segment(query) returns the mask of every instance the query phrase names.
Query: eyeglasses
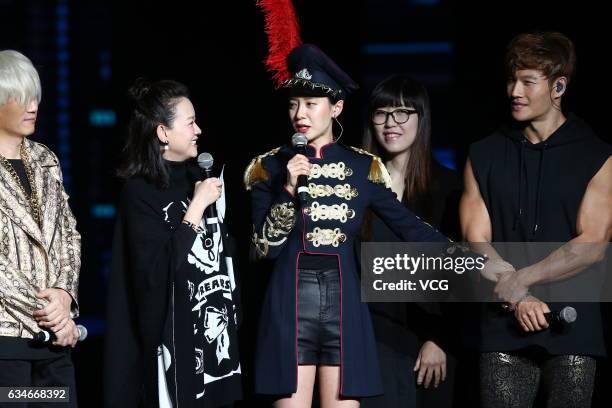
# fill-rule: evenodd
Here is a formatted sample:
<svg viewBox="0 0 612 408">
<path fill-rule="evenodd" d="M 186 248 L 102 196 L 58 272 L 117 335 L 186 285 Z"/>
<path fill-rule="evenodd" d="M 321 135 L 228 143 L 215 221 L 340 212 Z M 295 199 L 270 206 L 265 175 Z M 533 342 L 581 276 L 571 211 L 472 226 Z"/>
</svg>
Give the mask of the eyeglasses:
<svg viewBox="0 0 612 408">
<path fill-rule="evenodd" d="M 397 109 L 392 111 L 386 112 L 388 111 L 378 110 L 374 111 L 372 118 L 372 122 L 377 125 L 381 125 L 386 123 L 390 115 L 397 124 L 402 124 L 408 121 L 411 115 L 418 112 L 416 110 L 408 109 Z"/>
</svg>

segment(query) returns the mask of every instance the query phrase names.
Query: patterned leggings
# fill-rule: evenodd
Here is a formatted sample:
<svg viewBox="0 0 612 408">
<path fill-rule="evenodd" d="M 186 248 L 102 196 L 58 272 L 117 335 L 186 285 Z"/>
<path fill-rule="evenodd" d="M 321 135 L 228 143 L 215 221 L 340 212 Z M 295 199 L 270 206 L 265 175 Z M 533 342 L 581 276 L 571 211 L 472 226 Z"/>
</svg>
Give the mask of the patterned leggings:
<svg viewBox="0 0 612 408">
<path fill-rule="evenodd" d="M 531 353 L 514 352 L 510 353 L 492 352 L 480 354 L 480 389 L 481 407 L 486 408 L 525 408 L 532 407 L 541 384 L 547 408 L 586 408 L 591 406 L 591 398 L 593 393 L 596 362 L 593 358 L 586 356 L 568 355 L 552 356 L 548 355 L 544 356 Z"/>
</svg>

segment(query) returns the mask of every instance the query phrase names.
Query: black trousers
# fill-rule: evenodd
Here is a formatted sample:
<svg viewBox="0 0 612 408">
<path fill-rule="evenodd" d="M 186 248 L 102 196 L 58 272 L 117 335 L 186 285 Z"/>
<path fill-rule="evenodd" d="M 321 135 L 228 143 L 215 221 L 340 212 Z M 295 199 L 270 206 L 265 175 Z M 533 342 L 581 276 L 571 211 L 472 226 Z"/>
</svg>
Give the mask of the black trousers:
<svg viewBox="0 0 612 408">
<path fill-rule="evenodd" d="M 416 377 L 413 368 L 416 361 L 413 355 L 403 352 L 399 352 L 386 344 L 381 342 L 377 342 L 379 360 L 384 388 L 384 394 L 379 396 L 364 398 L 361 401 L 361 408 L 413 408 L 417 407 L 417 396 Z"/>
<path fill-rule="evenodd" d="M 16 402 L 8 403 L 0 403 L 0 408 L 42 408 L 77 407 L 76 385 L 75 380 L 74 367 L 69 352 L 56 358 L 40 360 L 0 360 L 0 387 L 68 387 L 70 402 L 66 403 L 20 403 Z"/>
<path fill-rule="evenodd" d="M 518 352 L 503 353 L 499 352 L 481 353 L 480 360 L 481 406 L 488 408 L 528 408 L 533 407 L 540 387 L 547 408 L 591 408 L 591 399 L 593 391 L 596 366 L 596 362 L 594 358 L 588 356 L 566 355 L 553 356 L 540 353 Z"/>
</svg>

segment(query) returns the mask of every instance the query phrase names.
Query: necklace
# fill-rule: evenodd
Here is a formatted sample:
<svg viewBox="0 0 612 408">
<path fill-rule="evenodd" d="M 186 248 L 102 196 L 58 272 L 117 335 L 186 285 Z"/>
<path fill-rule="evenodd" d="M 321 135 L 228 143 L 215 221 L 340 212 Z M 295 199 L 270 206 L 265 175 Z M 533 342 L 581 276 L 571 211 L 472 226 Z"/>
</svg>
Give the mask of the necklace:
<svg viewBox="0 0 612 408">
<path fill-rule="evenodd" d="M 29 156 L 25 148 L 24 142 L 22 143 L 20 149 L 20 154 L 24 165 L 26 176 L 30 185 L 31 194 L 28 194 L 23 185 L 12 164 L 4 156 L 0 154 L 0 161 L 2 165 L 9 173 L 13 179 L 20 188 L 30 207 L 32 216 L 38 225 L 40 226 L 40 214 L 39 201 L 34 182 L 34 175 L 30 163 Z"/>
</svg>

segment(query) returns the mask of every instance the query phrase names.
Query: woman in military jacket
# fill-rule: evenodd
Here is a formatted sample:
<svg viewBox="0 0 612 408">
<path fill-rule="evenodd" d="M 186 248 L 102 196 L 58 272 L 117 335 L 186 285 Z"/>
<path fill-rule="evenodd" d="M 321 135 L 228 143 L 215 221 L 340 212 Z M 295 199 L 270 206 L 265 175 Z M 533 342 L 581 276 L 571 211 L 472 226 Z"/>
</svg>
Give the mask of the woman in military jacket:
<svg viewBox="0 0 612 408">
<path fill-rule="evenodd" d="M 293 50 L 288 59 L 289 70 L 295 74 L 283 84 L 290 95 L 289 112 L 294 129 L 309 138 L 305 155 L 298 155 L 288 146 L 278 148 L 255 158 L 246 170 L 245 185 L 252 192 L 253 242 L 260 258 L 275 259 L 274 268 L 263 304 L 256 354 L 256 392 L 266 394 L 299 394 L 298 372 L 314 382 L 314 371 L 301 370 L 303 366 L 333 367 L 327 378 L 320 378 L 322 405 L 331 407 L 339 397 L 352 399 L 383 393 L 368 306 L 360 301 L 360 283 L 353 241 L 358 237 L 366 207 L 370 208 L 404 241 L 448 241 L 445 237 L 401 205 L 390 188 L 390 177 L 380 159 L 362 150 L 337 143 L 332 135 L 332 123 L 342 110 L 344 97 L 357 86 L 322 51 L 311 45 L 303 45 Z M 329 258 L 336 264 L 339 287 L 337 310 L 332 306 L 329 310 L 337 313 L 338 361 L 334 362 L 333 351 L 314 349 L 319 359 L 304 361 L 309 338 L 328 338 L 322 348 L 331 344 L 329 322 L 323 321 L 306 326 L 309 317 L 304 316 L 312 303 L 320 301 L 317 293 L 304 300 L 303 284 L 304 260 L 311 265 L 326 257 L 322 264 L 329 265 Z M 295 194 L 295 181 L 298 175 L 308 175 L 308 200 L 303 205 Z M 277 406 L 285 406 L 281 399 Z M 322 327 L 319 332 L 311 327 Z"/>
</svg>

